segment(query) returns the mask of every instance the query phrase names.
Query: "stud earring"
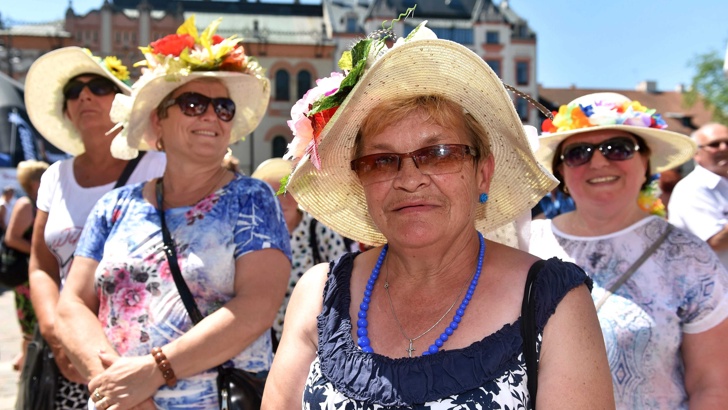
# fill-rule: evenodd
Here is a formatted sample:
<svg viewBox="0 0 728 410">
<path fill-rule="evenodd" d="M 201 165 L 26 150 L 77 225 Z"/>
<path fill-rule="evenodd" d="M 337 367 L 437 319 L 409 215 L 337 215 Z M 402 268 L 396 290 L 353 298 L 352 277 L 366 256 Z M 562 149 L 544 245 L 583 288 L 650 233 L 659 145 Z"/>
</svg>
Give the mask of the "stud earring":
<svg viewBox="0 0 728 410">
<path fill-rule="evenodd" d="M 479 202 L 482 204 L 486 203 L 489 197 L 487 193 L 481 193 L 479 197 Z"/>
</svg>

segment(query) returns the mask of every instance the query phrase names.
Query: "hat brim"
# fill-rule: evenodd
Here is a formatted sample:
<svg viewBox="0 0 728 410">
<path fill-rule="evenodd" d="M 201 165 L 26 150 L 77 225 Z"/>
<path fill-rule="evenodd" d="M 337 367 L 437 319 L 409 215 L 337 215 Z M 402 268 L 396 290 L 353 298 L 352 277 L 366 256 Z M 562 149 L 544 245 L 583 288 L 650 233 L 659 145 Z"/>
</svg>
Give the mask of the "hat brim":
<svg viewBox="0 0 728 410">
<path fill-rule="evenodd" d="M 459 104 L 485 128 L 495 164 L 490 186 L 489 199 L 485 204 L 478 204 L 474 227 L 485 234 L 516 219 L 519 215 L 533 207 L 558 182 L 535 159 L 511 99 L 501 81 L 482 59 L 466 47 L 448 40 L 417 40 L 394 48 L 378 60 L 365 73 L 322 132 L 318 149 L 321 161 L 321 169 L 316 169 L 308 159 L 304 158 L 289 180 L 288 189 L 303 208 L 324 224 L 352 239 L 371 245 L 386 244 L 386 239 L 374 223 L 369 214 L 363 188 L 350 166 L 354 153 L 354 141 L 363 121 L 374 108 L 386 100 L 424 95 L 439 95 Z"/>
<path fill-rule="evenodd" d="M 270 93 L 269 79 L 260 79 L 254 76 L 237 72 L 221 71 L 201 71 L 191 73 L 185 76 L 170 77 L 160 76 L 144 83 L 139 90 L 134 90 L 135 95 L 128 127 L 127 138 L 127 143 L 130 148 L 142 150 L 154 149 L 156 138 L 151 128 L 151 114 L 159 105 L 165 97 L 178 88 L 194 80 L 206 78 L 215 78 L 225 85 L 231 99 L 235 102 L 236 110 L 233 120 L 230 144 L 242 139 L 253 131 L 259 124 L 267 109 Z"/>
<path fill-rule="evenodd" d="M 31 66 L 26 77 L 25 85 L 25 104 L 28 115 L 35 128 L 42 134 L 45 139 L 60 149 L 74 156 L 82 154 L 85 150 L 81 137 L 73 124 L 63 113 L 63 88 L 70 79 L 82 74 L 92 74 L 107 78 L 116 84 L 124 95 L 132 93 L 130 87 L 119 80 L 110 72 L 103 67 L 81 48 L 77 47 L 65 47 L 45 54 L 38 58 Z"/>
<path fill-rule="evenodd" d="M 697 146 L 691 138 L 678 133 L 662 129 L 621 125 L 604 125 L 577 129 L 549 134 L 545 134 L 539 138 L 539 146 L 536 152 L 536 157 L 547 170 L 554 172 L 551 168 L 556 151 L 560 143 L 570 137 L 580 134 L 603 130 L 621 130 L 635 135 L 643 139 L 649 147 L 651 152 L 650 159 L 651 173 L 655 174 L 678 167 L 692 158 L 697 150 Z"/>
</svg>

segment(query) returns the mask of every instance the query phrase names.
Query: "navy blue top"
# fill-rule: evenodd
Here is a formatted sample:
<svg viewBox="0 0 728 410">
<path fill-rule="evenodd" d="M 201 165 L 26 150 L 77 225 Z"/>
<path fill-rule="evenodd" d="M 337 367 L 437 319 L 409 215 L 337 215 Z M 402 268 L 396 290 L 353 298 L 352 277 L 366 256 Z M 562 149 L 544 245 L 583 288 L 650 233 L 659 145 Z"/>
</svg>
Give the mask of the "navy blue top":
<svg viewBox="0 0 728 410">
<path fill-rule="evenodd" d="M 505 401 L 509 404 L 527 403 L 528 396 L 519 319 L 465 348 L 450 350 L 442 350 L 434 355 L 393 359 L 377 354 L 368 354 L 361 351 L 351 336 L 352 323 L 349 311 L 351 302 L 350 280 L 355 254 L 346 254 L 332 265 L 324 292 L 322 313 L 318 316 L 318 356 L 312 365 L 304 393 L 304 407 L 319 408 L 318 404 L 327 404 L 322 408 L 361 408 L 404 407 L 428 408 L 433 403 L 439 403 L 436 408 L 454 408 L 465 402 L 481 403 L 491 405 Z M 578 266 L 553 258 L 545 262 L 535 281 L 536 318 L 539 336 L 539 344 L 544 327 L 560 301 L 572 289 L 584 283 L 591 284 L 589 278 Z"/>
</svg>

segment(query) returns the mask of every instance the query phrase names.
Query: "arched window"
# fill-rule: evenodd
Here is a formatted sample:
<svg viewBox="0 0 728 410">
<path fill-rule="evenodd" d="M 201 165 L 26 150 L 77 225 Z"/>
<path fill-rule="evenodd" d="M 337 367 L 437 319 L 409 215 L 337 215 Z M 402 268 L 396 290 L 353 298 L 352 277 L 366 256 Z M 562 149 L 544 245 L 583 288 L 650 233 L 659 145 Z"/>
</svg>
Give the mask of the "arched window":
<svg viewBox="0 0 728 410">
<path fill-rule="evenodd" d="M 301 99 L 306 92 L 311 88 L 311 82 L 312 76 L 307 70 L 303 70 L 298 73 L 297 78 L 297 83 L 298 89 L 297 99 Z"/>
<path fill-rule="evenodd" d="M 289 73 L 285 69 L 281 69 L 276 72 L 275 77 L 275 99 L 281 101 L 290 101 L 289 80 Z"/>
<path fill-rule="evenodd" d="M 286 138 L 280 135 L 273 138 L 272 143 L 272 158 L 279 158 L 283 156 L 286 152 L 288 143 Z"/>
</svg>

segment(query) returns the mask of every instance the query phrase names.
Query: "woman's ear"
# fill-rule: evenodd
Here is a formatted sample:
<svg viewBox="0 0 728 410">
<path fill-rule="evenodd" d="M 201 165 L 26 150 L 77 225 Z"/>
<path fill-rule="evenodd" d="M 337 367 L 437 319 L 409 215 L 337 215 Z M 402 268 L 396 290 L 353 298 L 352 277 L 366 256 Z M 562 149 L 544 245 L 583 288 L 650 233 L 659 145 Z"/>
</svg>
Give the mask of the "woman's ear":
<svg viewBox="0 0 728 410">
<path fill-rule="evenodd" d="M 150 122 L 152 126 L 152 129 L 154 133 L 154 141 L 147 141 L 147 143 L 154 142 L 154 146 L 158 145 L 162 135 L 162 131 L 161 120 L 158 115 L 156 108 L 150 114 Z"/>
<path fill-rule="evenodd" d="M 478 184 L 479 192 L 483 192 L 487 193 L 490 189 L 490 185 L 491 181 L 494 171 L 495 164 L 493 155 L 489 155 L 486 159 L 482 160 L 477 163 L 477 180 Z"/>
</svg>

